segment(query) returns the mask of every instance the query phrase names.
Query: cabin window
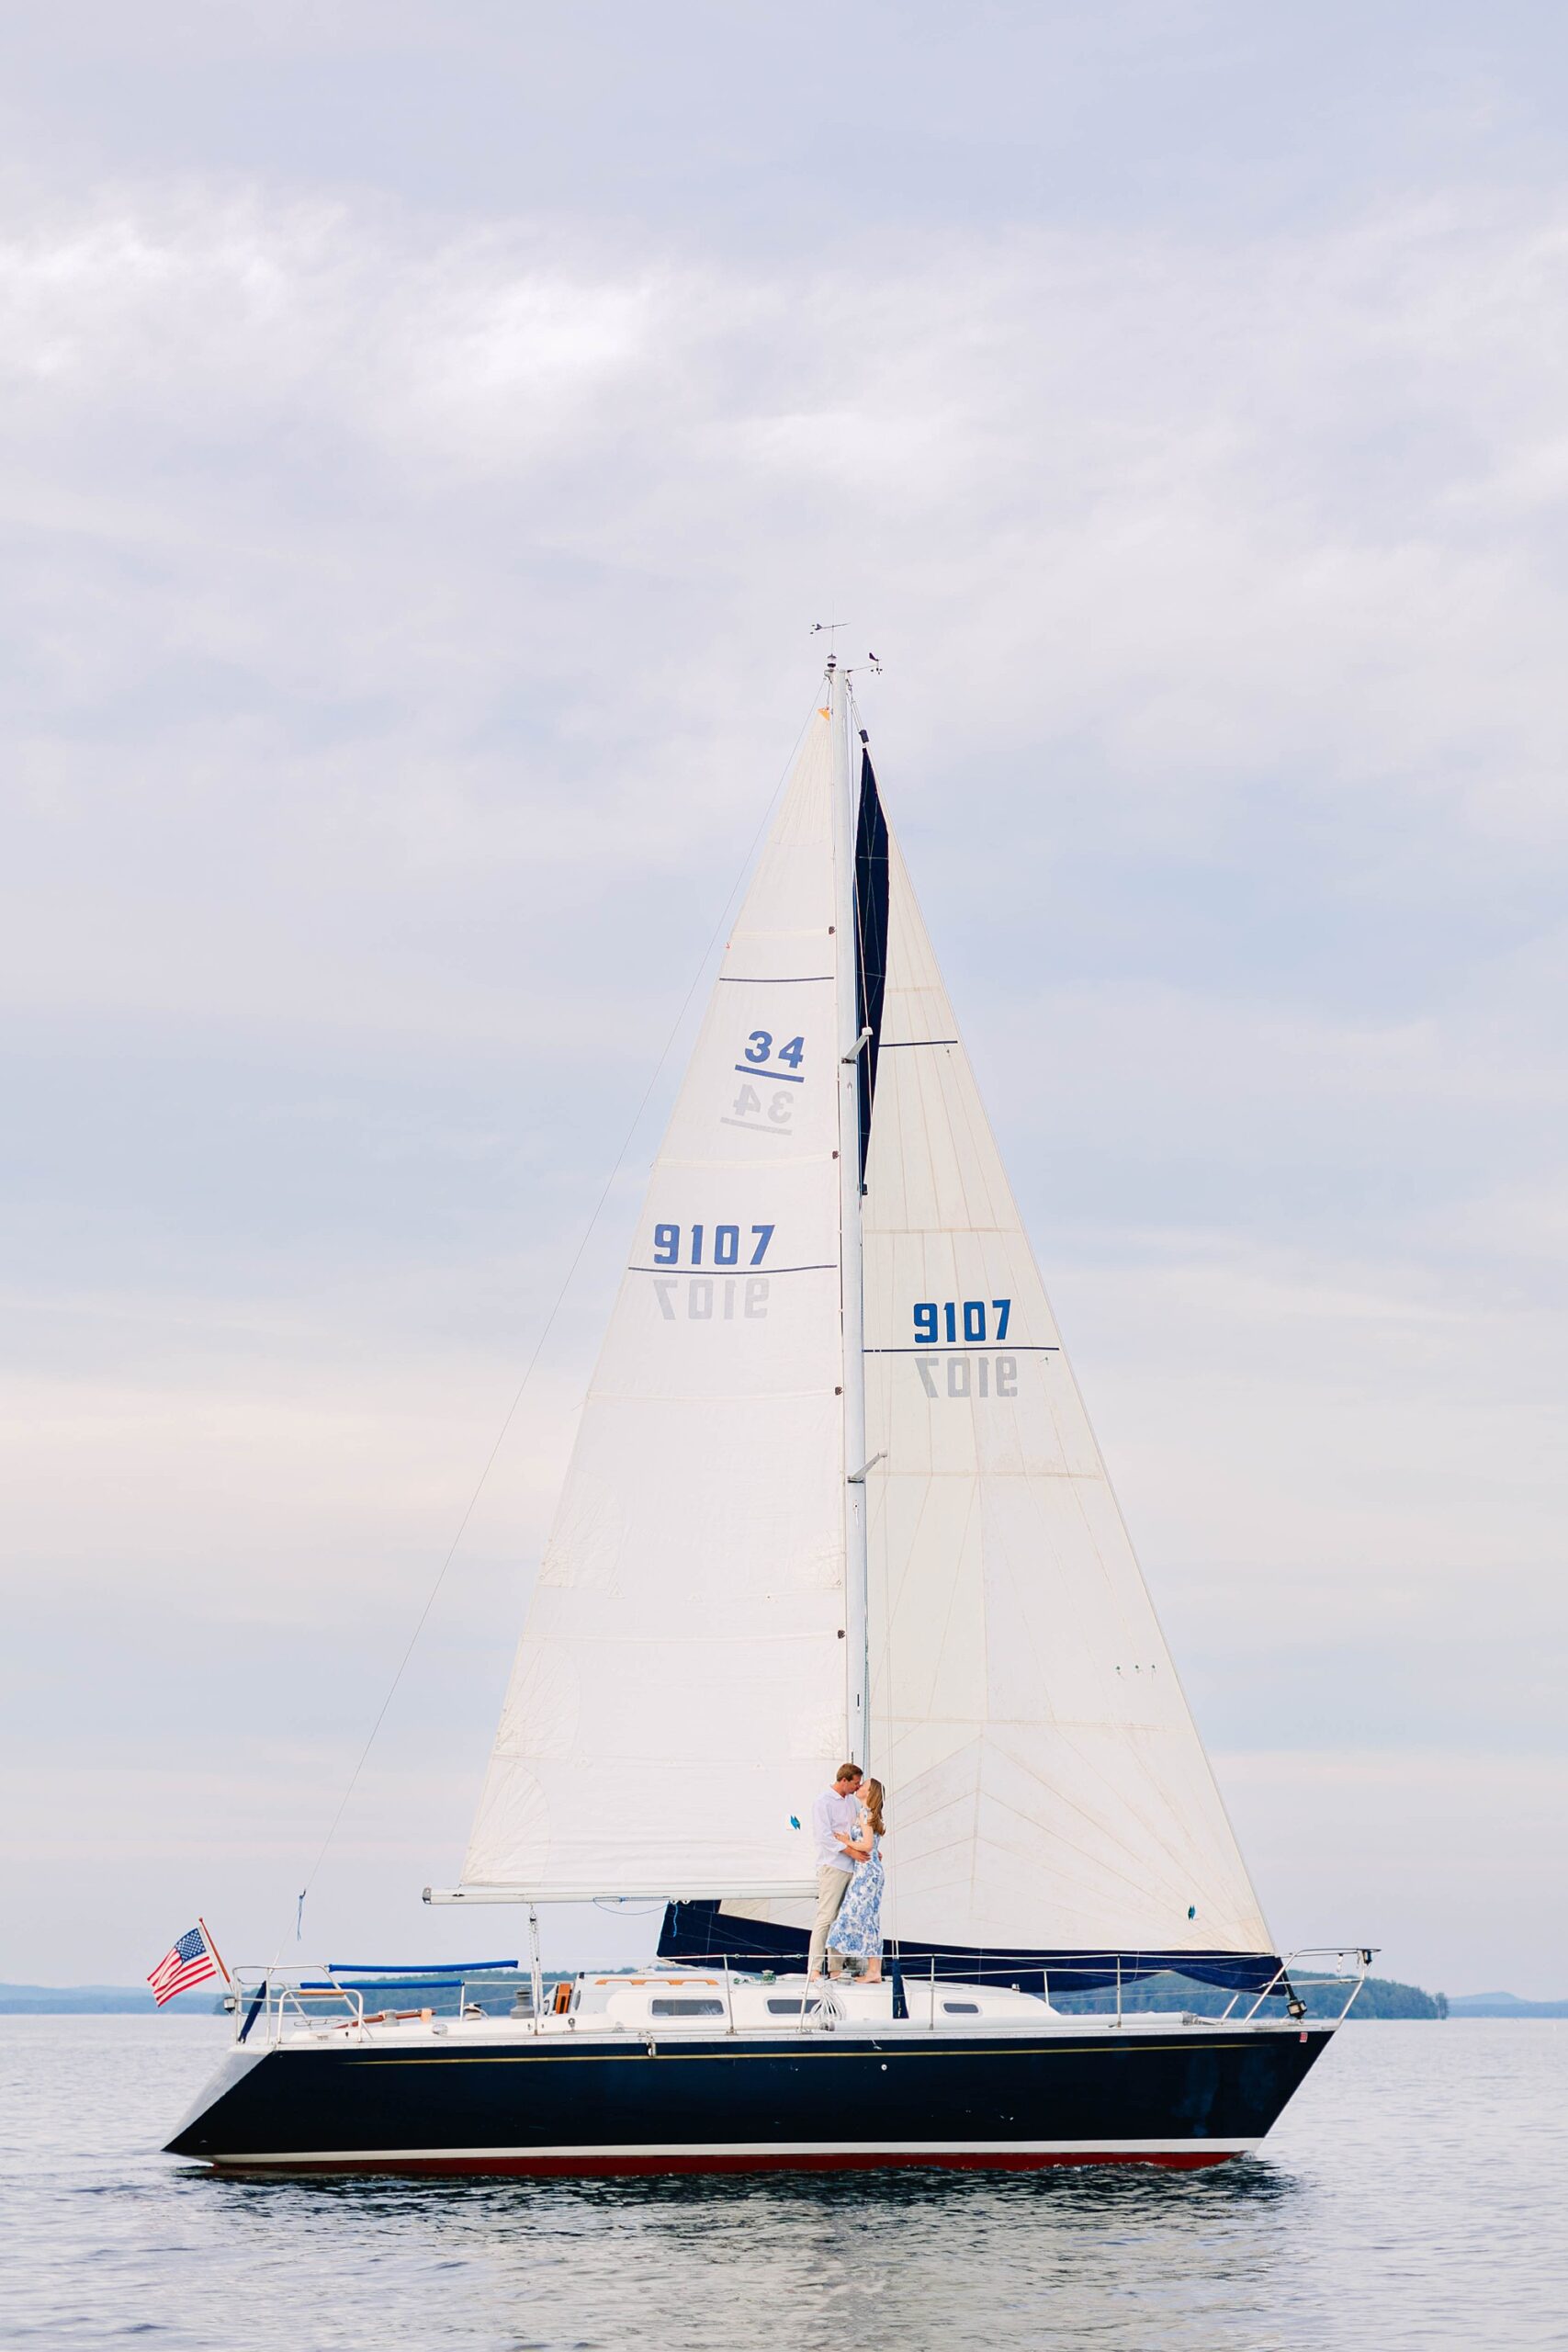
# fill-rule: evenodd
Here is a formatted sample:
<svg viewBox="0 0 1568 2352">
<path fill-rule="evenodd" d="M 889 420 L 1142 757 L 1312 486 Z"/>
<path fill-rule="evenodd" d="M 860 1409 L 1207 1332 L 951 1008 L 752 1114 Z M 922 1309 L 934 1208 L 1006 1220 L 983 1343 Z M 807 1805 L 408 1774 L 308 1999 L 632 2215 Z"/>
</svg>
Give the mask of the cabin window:
<svg viewBox="0 0 1568 2352">
<path fill-rule="evenodd" d="M 691 1998 L 656 1998 L 649 2002 L 650 2014 L 657 2018 L 724 2017 L 724 2004 L 720 1999 Z"/>
<path fill-rule="evenodd" d="M 767 2007 L 769 2014 L 775 2016 L 800 2016 L 803 2006 L 801 1998 L 768 1998 Z M 807 2005 L 810 2012 L 815 2012 L 818 2007 L 818 2001 L 814 1999 Z"/>
<path fill-rule="evenodd" d="M 944 2013 L 948 2015 L 976 2015 L 980 2013 L 979 2003 L 964 2002 L 944 2001 L 943 2006 Z"/>
</svg>

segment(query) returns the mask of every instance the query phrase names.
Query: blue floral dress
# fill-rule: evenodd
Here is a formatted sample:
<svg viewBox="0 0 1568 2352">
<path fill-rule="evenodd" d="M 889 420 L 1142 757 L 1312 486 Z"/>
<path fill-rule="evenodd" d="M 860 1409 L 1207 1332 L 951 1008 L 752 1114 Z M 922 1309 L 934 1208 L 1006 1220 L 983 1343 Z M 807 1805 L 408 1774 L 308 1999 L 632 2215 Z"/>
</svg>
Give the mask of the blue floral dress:
<svg viewBox="0 0 1568 2352">
<path fill-rule="evenodd" d="M 881 1838 L 873 1837 L 871 1856 L 856 1864 L 847 1893 L 828 1938 L 828 1949 L 844 1958 L 870 1960 L 881 1957 L 883 1941 L 880 1922 L 880 1910 L 885 1881 L 884 1866 L 880 1857 Z"/>
</svg>

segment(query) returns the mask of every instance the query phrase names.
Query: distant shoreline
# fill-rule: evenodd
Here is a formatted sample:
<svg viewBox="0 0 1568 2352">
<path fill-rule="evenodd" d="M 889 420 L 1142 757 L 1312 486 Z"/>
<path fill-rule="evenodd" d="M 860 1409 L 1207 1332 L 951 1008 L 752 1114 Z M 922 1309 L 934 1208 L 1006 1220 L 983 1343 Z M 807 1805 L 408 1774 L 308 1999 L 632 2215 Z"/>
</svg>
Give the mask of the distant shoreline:
<svg viewBox="0 0 1568 2352">
<path fill-rule="evenodd" d="M 1371 1979 L 1366 1993 L 1350 2012 L 1352 2021 L 1392 2018 L 1438 2022 L 1445 2017 L 1500 2020 L 1568 2018 L 1568 1999 L 1529 2001 L 1505 1992 L 1445 1996 L 1402 1985 L 1392 1989 L 1411 1997 L 1396 2003 L 1376 1996 L 1388 1980 Z M 147 1987 L 87 1984 L 70 1986 L 0 1984 L 0 2016 L 160 2015 Z M 205 1986 L 167 2004 L 167 2013 L 210 2016 L 221 2012 L 221 1998 Z M 1139 2001 L 1128 2000 L 1127 2007 L 1168 2006 L 1183 1998 L 1180 1983 L 1153 1983 Z M 1065 2010 L 1077 2010 L 1081 2001 L 1069 1998 L 1060 2004 Z"/>
<path fill-rule="evenodd" d="M 0 1984 L 0 2015 L 161 2014 L 148 1987 L 97 1985 L 48 1986 Z M 215 1996 L 210 1987 L 175 1996 L 166 2007 L 167 2013 L 210 2015 L 221 2012 L 221 1998 Z"/>
</svg>

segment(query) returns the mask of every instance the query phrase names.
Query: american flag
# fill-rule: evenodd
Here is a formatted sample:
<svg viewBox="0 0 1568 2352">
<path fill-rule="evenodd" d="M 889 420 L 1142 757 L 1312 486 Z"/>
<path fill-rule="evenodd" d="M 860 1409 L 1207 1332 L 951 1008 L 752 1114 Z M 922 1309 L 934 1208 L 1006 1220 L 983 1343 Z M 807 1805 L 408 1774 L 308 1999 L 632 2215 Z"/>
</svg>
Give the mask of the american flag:
<svg viewBox="0 0 1568 2352">
<path fill-rule="evenodd" d="M 215 1975 L 223 1966 L 203 1922 L 199 1923 L 179 1938 L 150 1974 L 147 1980 L 153 1990 L 156 2006 L 162 2007 L 172 1997 Z"/>
</svg>

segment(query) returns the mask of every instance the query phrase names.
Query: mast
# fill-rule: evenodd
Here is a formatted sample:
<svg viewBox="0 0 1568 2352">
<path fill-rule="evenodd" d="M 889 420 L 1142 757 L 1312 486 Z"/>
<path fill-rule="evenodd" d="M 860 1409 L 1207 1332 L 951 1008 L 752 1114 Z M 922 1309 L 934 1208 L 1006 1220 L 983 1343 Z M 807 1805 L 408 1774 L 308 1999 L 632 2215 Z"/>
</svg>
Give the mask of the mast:
<svg viewBox="0 0 1568 2352">
<path fill-rule="evenodd" d="M 833 744 L 833 786 L 836 909 L 835 934 L 838 1016 L 839 1135 L 845 1550 L 846 1723 L 845 1756 L 869 1770 L 869 1661 L 865 1498 L 866 1430 L 863 1319 L 860 1093 L 863 1041 L 861 1034 L 857 936 L 856 855 L 858 808 L 848 684 L 829 654 L 827 668 Z"/>
</svg>

